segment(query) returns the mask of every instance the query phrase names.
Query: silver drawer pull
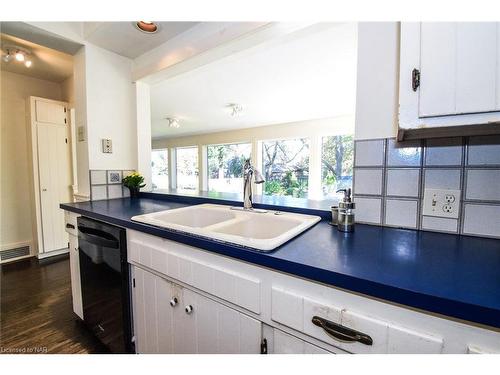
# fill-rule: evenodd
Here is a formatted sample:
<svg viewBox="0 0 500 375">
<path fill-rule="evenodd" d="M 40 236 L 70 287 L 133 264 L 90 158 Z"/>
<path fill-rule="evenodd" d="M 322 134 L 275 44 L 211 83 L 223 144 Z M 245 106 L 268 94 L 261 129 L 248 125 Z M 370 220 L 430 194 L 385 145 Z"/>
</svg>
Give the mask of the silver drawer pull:
<svg viewBox="0 0 500 375">
<path fill-rule="evenodd" d="M 191 305 L 187 305 L 185 308 L 186 315 L 187 313 L 188 315 L 192 313 L 193 311 L 193 306 Z"/>
<path fill-rule="evenodd" d="M 357 342 L 361 343 L 365 345 L 373 345 L 373 341 L 370 336 L 358 331 L 349 328 L 325 319 L 317 316 L 312 317 L 312 323 L 321 328 L 330 336 L 340 341 L 347 342 Z"/>
<path fill-rule="evenodd" d="M 173 307 L 174 307 L 178 304 L 178 300 L 177 297 L 173 297 L 170 301 L 170 305 Z"/>
</svg>

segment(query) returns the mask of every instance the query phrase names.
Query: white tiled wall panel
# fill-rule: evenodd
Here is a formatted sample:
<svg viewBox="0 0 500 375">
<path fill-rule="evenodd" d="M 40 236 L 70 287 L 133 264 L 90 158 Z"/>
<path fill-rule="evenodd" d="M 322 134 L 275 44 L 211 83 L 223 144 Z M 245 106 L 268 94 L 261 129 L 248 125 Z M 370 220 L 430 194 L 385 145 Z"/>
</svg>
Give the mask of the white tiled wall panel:
<svg viewBox="0 0 500 375">
<path fill-rule="evenodd" d="M 425 169 L 424 174 L 424 189 L 447 189 L 460 190 L 461 182 L 461 169 Z"/>
<path fill-rule="evenodd" d="M 425 166 L 460 166 L 462 162 L 463 148 L 462 144 L 463 142 L 462 138 L 441 138 L 437 139 L 430 139 L 426 141 L 425 160 Z"/>
<path fill-rule="evenodd" d="M 357 141 L 355 144 L 355 166 L 383 166 L 384 162 L 384 157 L 385 139 L 377 139 L 379 140 Z"/>
<path fill-rule="evenodd" d="M 466 199 L 471 200 L 493 200 L 500 201 L 500 169 L 469 169 L 467 172 Z"/>
<path fill-rule="evenodd" d="M 354 190 L 354 194 L 367 195 L 381 195 L 382 191 L 383 174 L 383 170 L 381 169 L 356 169 L 354 172 L 354 178 L 356 182 Z"/>
<path fill-rule="evenodd" d="M 481 136 L 479 137 L 470 137 L 469 142 L 467 164 L 470 165 L 500 165 L 500 136 Z"/>
<path fill-rule="evenodd" d="M 470 204 L 468 203 L 464 205 L 463 233 L 467 234 L 483 236 L 488 236 L 500 238 L 500 205 L 496 206 L 479 204 Z"/>
<path fill-rule="evenodd" d="M 382 198 L 375 198 L 355 197 L 354 200 L 356 204 L 356 217 L 355 215 L 356 222 L 366 223 L 373 224 L 381 224 L 381 223 Z"/>
<path fill-rule="evenodd" d="M 413 229 L 417 228 L 418 200 L 402 200 L 386 199 L 385 216 L 385 220 L 384 222 L 386 225 Z"/>
<path fill-rule="evenodd" d="M 458 231 L 458 220 L 450 218 L 444 218 L 429 216 L 422 216 L 422 229 L 426 230 L 435 231 L 455 233 Z"/>
<path fill-rule="evenodd" d="M 420 169 L 405 169 L 401 168 L 399 169 L 387 169 L 386 194 L 388 196 L 411 197 L 419 197 L 420 175 Z"/>
</svg>

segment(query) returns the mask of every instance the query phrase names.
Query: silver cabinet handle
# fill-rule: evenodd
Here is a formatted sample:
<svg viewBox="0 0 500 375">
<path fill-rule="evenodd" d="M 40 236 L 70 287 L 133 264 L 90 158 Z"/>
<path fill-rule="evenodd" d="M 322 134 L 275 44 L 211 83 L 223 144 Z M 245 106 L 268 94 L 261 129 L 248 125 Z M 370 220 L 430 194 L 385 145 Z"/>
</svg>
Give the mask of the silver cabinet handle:
<svg viewBox="0 0 500 375">
<path fill-rule="evenodd" d="M 193 306 L 191 305 L 187 305 L 185 308 L 186 315 L 187 313 L 188 315 L 192 313 L 193 311 Z"/>
<path fill-rule="evenodd" d="M 173 297 L 170 301 L 170 305 L 173 307 L 174 307 L 178 304 L 178 300 L 177 297 Z"/>
<path fill-rule="evenodd" d="M 321 328 L 330 336 L 340 341 L 347 342 L 358 342 L 369 346 L 373 345 L 373 341 L 371 337 L 363 333 L 341 325 L 317 316 L 312 317 L 312 323 Z"/>
</svg>

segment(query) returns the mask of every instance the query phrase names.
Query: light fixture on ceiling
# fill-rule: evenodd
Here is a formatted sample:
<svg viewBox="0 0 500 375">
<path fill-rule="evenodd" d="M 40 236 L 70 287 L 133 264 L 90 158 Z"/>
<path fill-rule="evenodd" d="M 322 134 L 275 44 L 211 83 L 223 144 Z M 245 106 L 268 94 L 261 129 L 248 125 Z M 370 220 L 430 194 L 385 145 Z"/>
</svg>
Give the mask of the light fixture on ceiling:
<svg viewBox="0 0 500 375">
<path fill-rule="evenodd" d="M 23 63 L 29 69 L 32 65 L 32 61 L 28 58 L 31 52 L 23 48 L 16 46 L 5 46 L 4 48 L 5 52 L 3 56 L 2 55 L 2 59 L 6 64 L 13 60 L 17 62 Z"/>
<path fill-rule="evenodd" d="M 230 110 L 230 114 L 231 116 L 235 116 L 239 114 L 243 111 L 243 107 L 240 104 L 236 103 L 228 103 L 226 107 Z"/>
<path fill-rule="evenodd" d="M 158 31 L 159 27 L 155 22 L 151 21 L 138 21 L 136 22 L 135 23 L 135 27 L 142 32 L 152 34 L 152 33 L 156 33 Z"/>
<path fill-rule="evenodd" d="M 168 124 L 169 127 L 174 128 L 179 128 L 180 126 L 179 120 L 175 118 L 171 117 L 166 117 L 165 119 L 167 120 Z"/>
</svg>

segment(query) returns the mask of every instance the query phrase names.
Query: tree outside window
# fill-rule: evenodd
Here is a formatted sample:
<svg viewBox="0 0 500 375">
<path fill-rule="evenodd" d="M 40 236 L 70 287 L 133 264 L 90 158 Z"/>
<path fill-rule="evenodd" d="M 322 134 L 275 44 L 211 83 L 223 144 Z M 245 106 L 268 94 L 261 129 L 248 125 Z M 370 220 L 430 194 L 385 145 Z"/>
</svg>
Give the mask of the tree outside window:
<svg viewBox="0 0 500 375">
<path fill-rule="evenodd" d="M 213 145 L 207 147 L 208 161 L 208 191 L 241 193 L 243 190 L 243 168 L 245 160 L 251 157 L 251 143 L 235 144 Z"/>
<path fill-rule="evenodd" d="M 198 177 L 199 173 L 198 168 L 198 147 L 184 147 L 176 149 L 176 167 L 177 189 L 182 190 L 198 190 Z"/>
<path fill-rule="evenodd" d="M 164 189 L 168 189 L 169 185 L 168 178 L 168 149 L 162 149 L 160 150 L 152 150 L 151 158 L 152 178 L 152 190 Z"/>
<path fill-rule="evenodd" d="M 307 197 L 308 191 L 309 165 L 310 141 L 306 138 L 298 139 L 266 141 L 262 142 L 263 156 L 263 173 L 266 181 L 264 184 L 264 195 L 277 195 L 290 196 L 302 198 Z"/>
<path fill-rule="evenodd" d="M 322 153 L 321 157 L 322 171 L 322 190 L 324 198 L 332 198 L 336 196 L 336 191 L 340 189 L 352 188 L 353 164 L 354 143 L 353 139 L 354 135 L 338 135 L 336 136 L 328 136 L 322 138 Z"/>
</svg>

